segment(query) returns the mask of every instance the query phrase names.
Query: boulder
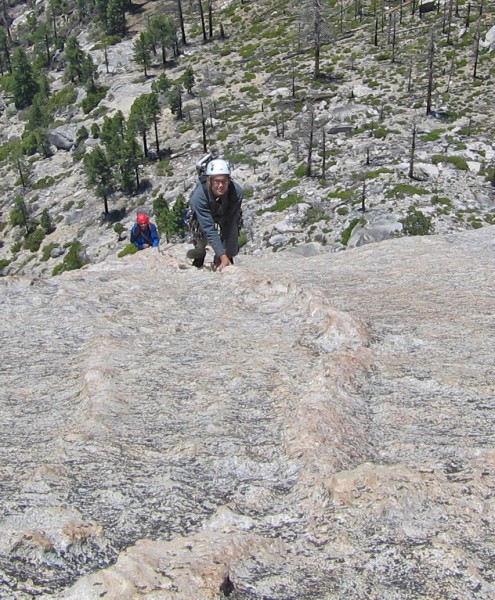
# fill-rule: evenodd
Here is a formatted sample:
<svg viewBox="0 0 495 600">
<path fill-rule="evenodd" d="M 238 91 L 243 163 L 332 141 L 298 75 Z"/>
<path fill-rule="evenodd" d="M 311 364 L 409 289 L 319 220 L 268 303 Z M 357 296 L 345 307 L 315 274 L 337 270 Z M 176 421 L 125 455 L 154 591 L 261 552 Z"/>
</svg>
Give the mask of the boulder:
<svg viewBox="0 0 495 600">
<path fill-rule="evenodd" d="M 57 258 L 65 254 L 65 249 L 60 247 L 56 247 L 51 250 L 50 253 L 51 258 Z"/>
<path fill-rule="evenodd" d="M 48 139 L 49 143 L 59 149 L 69 151 L 76 145 L 76 139 L 77 129 L 76 125 L 67 124 L 58 127 L 48 132 Z"/>
<path fill-rule="evenodd" d="M 361 246 L 369 243 L 378 242 L 388 239 L 393 238 L 396 233 L 402 231 L 402 225 L 399 221 L 396 215 L 391 214 L 389 215 L 384 215 L 363 225 L 357 225 L 352 232 L 348 242 L 347 247 L 351 248 Z"/>
<path fill-rule="evenodd" d="M 303 257 L 309 257 L 316 256 L 323 253 L 329 252 L 329 248 L 317 242 L 310 242 L 304 244 L 288 248 L 287 251 L 292 254 Z"/>
</svg>

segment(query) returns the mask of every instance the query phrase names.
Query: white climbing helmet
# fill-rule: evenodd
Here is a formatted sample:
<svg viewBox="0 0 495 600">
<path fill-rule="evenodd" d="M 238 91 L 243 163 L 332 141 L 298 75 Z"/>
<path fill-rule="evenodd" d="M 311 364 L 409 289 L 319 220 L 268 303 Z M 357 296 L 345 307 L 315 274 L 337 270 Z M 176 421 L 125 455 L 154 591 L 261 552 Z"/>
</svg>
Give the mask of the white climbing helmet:
<svg viewBox="0 0 495 600">
<path fill-rule="evenodd" d="M 230 164 L 226 161 L 222 159 L 214 159 L 209 162 L 206 168 L 206 176 L 225 175 L 231 175 L 231 169 Z"/>
</svg>

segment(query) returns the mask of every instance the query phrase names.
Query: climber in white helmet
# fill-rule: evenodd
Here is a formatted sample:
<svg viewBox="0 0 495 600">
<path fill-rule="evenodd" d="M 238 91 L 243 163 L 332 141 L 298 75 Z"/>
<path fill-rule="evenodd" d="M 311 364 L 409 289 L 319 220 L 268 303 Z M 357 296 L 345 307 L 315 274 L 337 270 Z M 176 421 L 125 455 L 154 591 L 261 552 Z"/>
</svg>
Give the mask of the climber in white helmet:
<svg viewBox="0 0 495 600">
<path fill-rule="evenodd" d="M 215 253 L 213 267 L 221 271 L 226 267 L 233 264 L 233 259 L 239 252 L 238 238 L 241 219 L 241 207 L 243 196 L 243 188 L 231 179 L 231 168 L 229 163 L 222 159 L 213 159 L 208 162 L 204 176 L 199 178 L 198 184 L 190 197 L 189 204 L 197 223 L 193 241 L 194 248 L 187 252 L 187 257 L 193 260 L 193 265 L 199 268 L 203 266 L 206 254 L 206 247 L 209 243 Z"/>
</svg>

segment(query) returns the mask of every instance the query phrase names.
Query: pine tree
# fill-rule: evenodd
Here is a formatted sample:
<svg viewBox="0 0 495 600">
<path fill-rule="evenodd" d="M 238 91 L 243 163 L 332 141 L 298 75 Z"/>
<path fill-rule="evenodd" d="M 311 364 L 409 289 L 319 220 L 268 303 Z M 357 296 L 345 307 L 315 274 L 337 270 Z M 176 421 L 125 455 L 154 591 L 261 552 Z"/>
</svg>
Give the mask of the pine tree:
<svg viewBox="0 0 495 600">
<path fill-rule="evenodd" d="M 138 134 L 142 137 L 144 156 L 148 158 L 147 132 L 151 125 L 151 118 L 149 114 L 148 107 L 147 95 L 140 95 L 132 104 L 128 121 L 128 125 L 133 134 Z"/>
<path fill-rule="evenodd" d="M 133 60 L 139 64 L 143 69 L 145 77 L 148 77 L 148 69 L 151 65 L 151 39 L 150 34 L 142 31 L 134 43 L 133 48 Z"/>
<path fill-rule="evenodd" d="M 114 178 L 109 160 L 102 148 L 97 147 L 89 153 L 84 156 L 84 164 L 89 184 L 95 187 L 95 191 L 97 196 L 102 198 L 104 202 L 104 210 L 105 214 L 109 214 L 108 203 L 108 197 L 113 190 L 114 184 Z"/>
<path fill-rule="evenodd" d="M 157 157 L 161 156 L 160 155 L 160 150 L 158 134 L 158 126 L 159 116 L 161 112 L 161 107 L 156 93 L 152 92 L 146 96 L 148 114 L 153 124 L 155 136 L 156 150 Z"/>
<path fill-rule="evenodd" d="M 194 72 L 191 66 L 188 66 L 185 71 L 183 76 L 182 79 L 184 86 L 189 94 L 192 94 L 192 89 L 195 84 L 195 79 Z"/>
<path fill-rule="evenodd" d="M 126 32 L 125 4 L 124 0 L 109 0 L 106 11 L 106 33 L 110 35 L 119 35 L 124 36 Z"/>
<path fill-rule="evenodd" d="M 39 87 L 36 81 L 33 70 L 26 53 L 23 48 L 18 48 L 13 55 L 12 64 L 12 91 L 16 108 L 21 109 L 31 105 L 35 95 L 38 91 Z"/>
<path fill-rule="evenodd" d="M 0 72 L 2 76 L 6 73 L 12 73 L 11 58 L 10 45 L 9 38 L 4 28 L 0 26 Z"/>
<path fill-rule="evenodd" d="M 155 217 L 155 222 L 158 229 L 161 234 L 165 236 L 167 242 L 169 241 L 167 227 L 168 222 L 170 213 L 170 209 L 166 200 L 163 194 L 158 195 L 153 202 L 153 210 Z"/>
<path fill-rule="evenodd" d="M 46 234 L 49 234 L 54 231 L 55 227 L 54 228 L 53 223 L 48 210 L 49 209 L 45 208 L 42 213 L 40 221 L 40 225 Z"/>
<path fill-rule="evenodd" d="M 171 111 L 177 118 L 177 119 L 183 120 L 182 101 L 182 97 L 181 90 L 179 86 L 174 86 L 168 95 L 168 101 Z"/>
<path fill-rule="evenodd" d="M 21 196 L 17 196 L 14 200 L 14 207 L 11 211 L 9 215 L 9 221 L 12 226 L 20 226 L 25 228 L 26 235 L 28 235 L 30 231 L 29 226 L 29 216 L 27 207 L 24 200 Z"/>
<path fill-rule="evenodd" d="M 85 55 L 81 48 L 79 43 L 76 37 L 72 36 L 67 39 L 65 51 L 66 66 L 65 73 L 69 80 L 73 83 L 83 81 L 83 63 L 85 59 Z"/>
<path fill-rule="evenodd" d="M 159 13 L 150 19 L 149 30 L 151 36 L 154 43 L 160 46 L 161 51 L 162 63 L 164 69 L 166 66 L 166 55 L 167 48 L 172 48 L 176 39 L 176 26 L 174 20 L 170 17 Z"/>
</svg>

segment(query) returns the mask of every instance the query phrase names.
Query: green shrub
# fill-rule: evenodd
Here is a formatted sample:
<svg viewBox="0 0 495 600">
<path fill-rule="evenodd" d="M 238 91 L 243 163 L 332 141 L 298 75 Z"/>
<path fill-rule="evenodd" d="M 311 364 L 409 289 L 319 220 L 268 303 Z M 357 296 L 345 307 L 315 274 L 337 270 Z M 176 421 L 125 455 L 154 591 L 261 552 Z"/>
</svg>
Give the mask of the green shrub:
<svg viewBox="0 0 495 600">
<path fill-rule="evenodd" d="M 227 138 L 230 132 L 228 130 L 218 131 L 216 138 L 217 136 L 217 141 L 225 141 Z"/>
<path fill-rule="evenodd" d="M 17 241 L 13 243 L 11 247 L 11 251 L 14 255 L 18 253 L 21 250 L 22 246 L 22 241 Z"/>
<path fill-rule="evenodd" d="M 137 247 L 134 244 L 130 243 L 120 252 L 118 253 L 118 257 L 120 258 L 129 255 L 131 255 L 139 251 Z"/>
<path fill-rule="evenodd" d="M 245 230 L 241 230 L 238 237 L 238 242 L 239 248 L 240 248 L 246 245 L 248 241 L 248 238 L 247 233 Z"/>
<path fill-rule="evenodd" d="M 280 191 L 285 192 L 300 184 L 298 180 L 290 180 L 285 182 L 280 185 Z"/>
<path fill-rule="evenodd" d="M 305 224 L 308 225 L 316 223 L 320 221 L 328 221 L 329 217 L 324 211 L 318 208 L 314 207 L 310 207 L 306 213 L 305 220 Z"/>
<path fill-rule="evenodd" d="M 51 258 L 51 251 L 54 249 L 59 247 L 57 243 L 53 242 L 43 247 L 41 261 L 45 262 Z"/>
<path fill-rule="evenodd" d="M 303 201 L 303 199 L 300 195 L 296 194 L 288 194 L 286 198 L 279 198 L 274 205 L 270 210 L 274 212 L 281 212 L 287 208 Z"/>
<path fill-rule="evenodd" d="M 302 164 L 295 169 L 295 173 L 296 177 L 300 178 L 305 176 L 306 172 L 306 165 Z"/>
<path fill-rule="evenodd" d="M 55 181 L 54 177 L 50 176 L 46 176 L 46 177 L 40 179 L 31 185 L 32 189 L 35 190 L 40 189 L 44 189 L 49 187 L 55 183 Z"/>
<path fill-rule="evenodd" d="M 84 251 L 85 249 L 80 242 L 76 240 L 70 244 L 69 250 L 65 256 L 63 262 L 58 265 L 53 269 L 52 274 L 54 276 L 58 275 L 63 272 L 80 269 L 83 266 L 89 262 L 84 257 Z"/>
<path fill-rule="evenodd" d="M 54 93 L 47 99 L 46 103 L 46 107 L 49 112 L 53 113 L 59 110 L 76 102 L 78 93 L 74 85 L 69 85 Z"/>
<path fill-rule="evenodd" d="M 42 228 L 38 228 L 26 236 L 23 246 L 24 248 L 33 252 L 38 251 L 42 242 L 45 237 L 45 232 Z"/>
<path fill-rule="evenodd" d="M 366 179 L 373 179 L 378 178 L 381 174 L 388 173 L 393 173 L 395 172 L 391 169 L 386 167 L 382 167 L 373 171 L 370 171 L 366 173 Z"/>
<path fill-rule="evenodd" d="M 169 176 L 169 177 L 173 176 L 173 168 L 171 163 L 169 159 L 161 159 L 156 165 L 156 170 L 158 175 L 163 177 L 164 176 Z"/>
<path fill-rule="evenodd" d="M 343 200 L 351 198 L 353 195 L 353 191 L 351 190 L 336 190 L 329 193 L 327 198 L 331 199 L 336 198 L 343 199 Z"/>
<path fill-rule="evenodd" d="M 76 135 L 76 143 L 80 144 L 79 143 L 87 139 L 88 139 L 89 135 L 88 129 L 83 125 L 77 130 Z"/>
<path fill-rule="evenodd" d="M 347 246 L 349 240 L 353 230 L 358 224 L 365 224 L 367 220 L 362 217 L 360 218 L 355 218 L 350 222 L 349 226 L 342 231 L 341 238 L 341 243 L 346 246 Z"/>
<path fill-rule="evenodd" d="M 11 261 L 7 259 L 0 259 L 0 273 L 4 269 L 9 265 Z"/>
<path fill-rule="evenodd" d="M 433 205 L 437 205 L 439 204 L 444 206 L 450 208 L 452 207 L 452 203 L 450 199 L 445 197 L 441 197 L 434 195 L 436 196 L 433 196 L 431 201 Z"/>
<path fill-rule="evenodd" d="M 403 226 L 403 233 L 406 235 L 416 236 L 421 235 L 427 235 L 433 233 L 434 229 L 431 218 L 421 212 L 414 207 L 410 207 L 405 218 L 400 220 Z"/>
<path fill-rule="evenodd" d="M 337 214 L 341 216 L 345 216 L 348 215 L 349 211 L 349 208 L 346 206 L 342 206 L 337 209 Z"/>
<path fill-rule="evenodd" d="M 447 163 L 452 164 L 456 169 L 467 171 L 468 167 L 467 163 L 465 159 L 459 156 L 432 155 L 432 164 Z"/>
<path fill-rule="evenodd" d="M 398 184 L 393 188 L 386 193 L 387 198 L 393 198 L 398 196 L 415 195 L 424 195 L 429 193 L 428 191 L 421 188 L 416 187 L 409 184 Z"/>
<path fill-rule="evenodd" d="M 430 132 L 421 136 L 421 140 L 425 142 L 430 142 L 437 141 L 441 137 L 445 130 L 441 129 L 435 129 Z"/>
<path fill-rule="evenodd" d="M 102 86 L 94 91 L 88 92 L 86 97 L 82 100 L 81 104 L 84 114 L 87 114 L 97 107 L 100 102 L 105 96 L 109 86 Z"/>
</svg>

